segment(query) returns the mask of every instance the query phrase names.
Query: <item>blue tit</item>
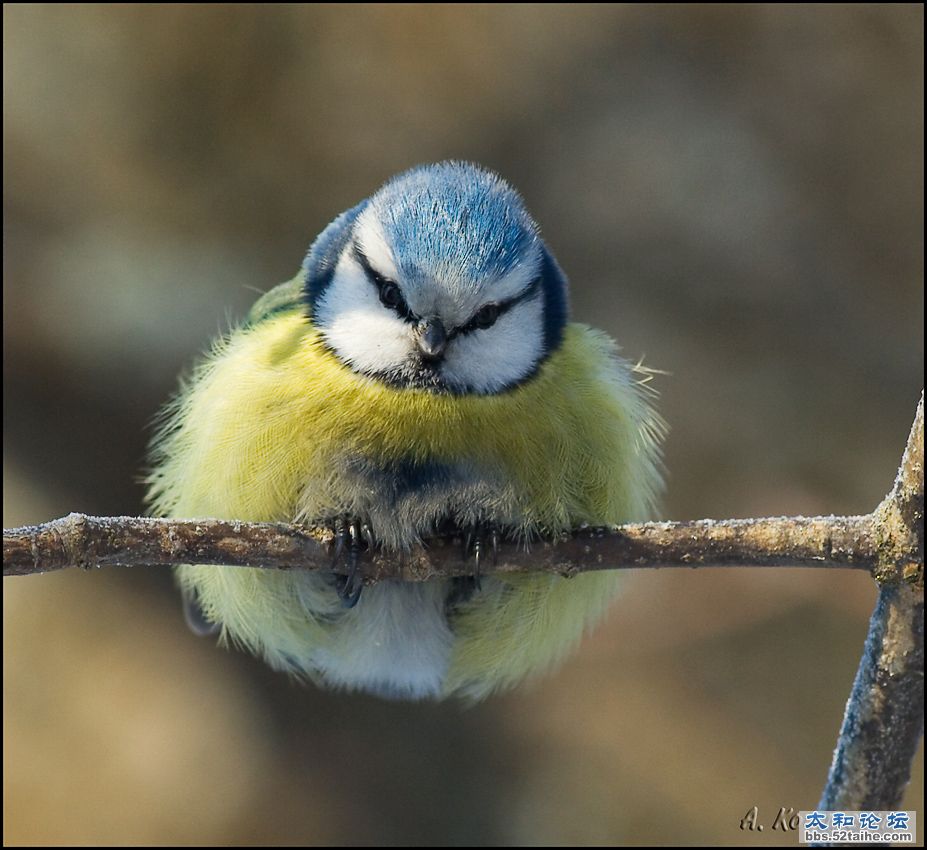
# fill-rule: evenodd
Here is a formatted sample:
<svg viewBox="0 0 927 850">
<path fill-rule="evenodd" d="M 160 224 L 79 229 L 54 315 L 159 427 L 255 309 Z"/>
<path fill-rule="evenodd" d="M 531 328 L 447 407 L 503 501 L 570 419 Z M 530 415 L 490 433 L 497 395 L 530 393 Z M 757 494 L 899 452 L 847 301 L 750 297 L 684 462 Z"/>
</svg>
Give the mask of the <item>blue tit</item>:
<svg viewBox="0 0 927 850">
<path fill-rule="evenodd" d="M 407 170 L 333 221 L 313 243 L 297 276 L 260 297 L 242 325 L 218 341 L 167 410 L 153 444 L 148 497 L 156 516 L 297 522 L 333 528 L 349 537 L 340 575 L 213 566 L 181 566 L 175 571 L 182 593 L 223 638 L 262 657 L 273 667 L 327 686 L 404 699 L 482 698 L 548 668 L 565 654 L 602 614 L 616 590 L 618 573 L 604 570 L 567 578 L 543 573 L 485 575 L 480 582 L 441 578 L 423 582 L 384 581 L 362 589 L 344 563 L 370 543 L 400 554 L 440 531 L 457 530 L 480 542 L 496 534 L 523 543 L 585 523 L 597 525 L 645 519 L 661 488 L 660 449 L 665 426 L 654 409 L 645 371 L 621 358 L 605 333 L 568 320 L 567 281 L 517 192 L 498 176 L 471 163 L 447 162 Z"/>
</svg>

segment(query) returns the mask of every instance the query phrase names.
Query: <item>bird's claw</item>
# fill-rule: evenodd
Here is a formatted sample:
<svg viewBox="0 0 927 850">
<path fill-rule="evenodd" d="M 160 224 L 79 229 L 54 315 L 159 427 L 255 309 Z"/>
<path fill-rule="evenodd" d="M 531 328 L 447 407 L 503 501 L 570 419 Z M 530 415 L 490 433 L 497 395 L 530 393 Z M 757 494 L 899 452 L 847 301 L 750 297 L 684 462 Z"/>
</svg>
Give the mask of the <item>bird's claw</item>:
<svg viewBox="0 0 927 850">
<path fill-rule="evenodd" d="M 469 601 L 475 593 L 481 591 L 481 568 L 490 552 L 493 564 L 496 565 L 500 535 L 500 531 L 497 525 L 489 521 L 479 520 L 462 528 L 463 545 L 462 549 L 464 560 L 474 559 L 474 571 L 472 575 L 454 577 L 451 581 L 451 587 L 446 600 L 446 609 L 450 612 Z"/>
<path fill-rule="evenodd" d="M 369 523 L 357 517 L 345 515 L 336 518 L 331 524 L 333 535 L 332 541 L 333 549 L 331 567 L 336 579 L 335 588 L 345 608 L 353 608 L 359 600 L 363 587 L 363 578 L 359 569 L 360 557 L 363 550 L 372 551 L 377 543 Z M 348 572 L 344 573 L 337 570 L 343 555 L 345 558 Z"/>
<path fill-rule="evenodd" d="M 481 568 L 487 556 L 491 553 L 493 567 L 497 563 L 499 539 L 499 528 L 495 523 L 485 520 L 478 520 L 465 528 L 463 542 L 463 553 L 465 561 L 473 556 L 475 569 L 472 577 L 474 590 L 481 591 Z"/>
</svg>

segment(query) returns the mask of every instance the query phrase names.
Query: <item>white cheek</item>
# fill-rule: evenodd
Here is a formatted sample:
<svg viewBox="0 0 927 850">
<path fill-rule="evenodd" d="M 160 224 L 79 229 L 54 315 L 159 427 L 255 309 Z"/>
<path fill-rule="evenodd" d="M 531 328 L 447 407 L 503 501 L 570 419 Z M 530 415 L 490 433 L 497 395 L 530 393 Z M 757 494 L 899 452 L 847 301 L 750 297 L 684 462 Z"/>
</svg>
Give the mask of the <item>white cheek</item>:
<svg viewBox="0 0 927 850">
<path fill-rule="evenodd" d="M 449 346 L 442 374 L 449 384 L 478 393 L 492 393 L 523 379 L 532 373 L 543 353 L 543 310 L 541 294 L 528 301 L 523 302 L 505 313 L 492 327 L 457 337 Z"/>
<path fill-rule="evenodd" d="M 315 323 L 328 344 L 344 362 L 362 372 L 376 372 L 400 366 L 408 359 L 413 342 L 410 336 L 410 326 L 382 306 L 374 288 L 356 263 L 345 254 L 339 262 L 331 282 L 317 303 L 315 309 Z"/>
</svg>

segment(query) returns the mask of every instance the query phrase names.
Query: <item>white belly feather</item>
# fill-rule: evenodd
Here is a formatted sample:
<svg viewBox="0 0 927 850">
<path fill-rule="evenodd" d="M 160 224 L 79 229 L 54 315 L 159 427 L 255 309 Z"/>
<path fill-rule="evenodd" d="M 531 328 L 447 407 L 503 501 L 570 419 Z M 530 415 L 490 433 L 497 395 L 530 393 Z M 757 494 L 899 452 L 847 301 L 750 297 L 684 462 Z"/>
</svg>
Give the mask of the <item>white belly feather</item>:
<svg viewBox="0 0 927 850">
<path fill-rule="evenodd" d="M 332 685 L 371 692 L 383 697 L 417 699 L 438 696 L 449 664 L 454 637 L 445 618 L 446 582 L 441 580 L 421 583 L 382 582 L 365 588 L 357 606 L 344 614 L 338 625 L 338 635 L 334 648 L 315 652 L 313 660 L 320 674 Z"/>
</svg>

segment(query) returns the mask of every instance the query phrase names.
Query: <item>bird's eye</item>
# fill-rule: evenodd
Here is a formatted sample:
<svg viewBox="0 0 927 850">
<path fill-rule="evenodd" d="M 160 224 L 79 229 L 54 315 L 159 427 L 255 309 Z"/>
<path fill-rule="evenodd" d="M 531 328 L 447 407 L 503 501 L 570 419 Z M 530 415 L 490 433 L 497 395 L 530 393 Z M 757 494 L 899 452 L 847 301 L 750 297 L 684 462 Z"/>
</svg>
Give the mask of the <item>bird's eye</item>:
<svg viewBox="0 0 927 850">
<path fill-rule="evenodd" d="M 395 310 L 403 304 L 403 298 L 400 289 L 395 283 L 389 282 L 385 282 L 379 288 L 379 296 L 382 304 L 387 307 Z"/>
<path fill-rule="evenodd" d="M 486 329 L 494 324 L 499 316 L 500 310 L 499 305 L 491 303 L 483 306 L 475 315 L 473 321 L 475 326 L 482 329 Z"/>
</svg>

